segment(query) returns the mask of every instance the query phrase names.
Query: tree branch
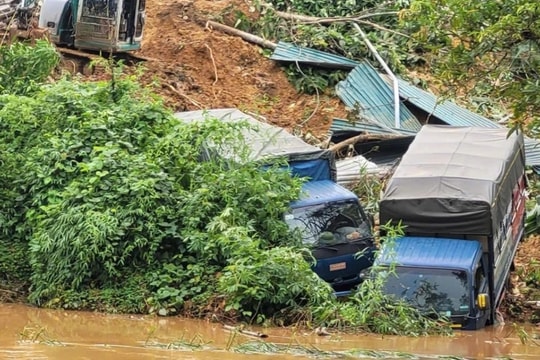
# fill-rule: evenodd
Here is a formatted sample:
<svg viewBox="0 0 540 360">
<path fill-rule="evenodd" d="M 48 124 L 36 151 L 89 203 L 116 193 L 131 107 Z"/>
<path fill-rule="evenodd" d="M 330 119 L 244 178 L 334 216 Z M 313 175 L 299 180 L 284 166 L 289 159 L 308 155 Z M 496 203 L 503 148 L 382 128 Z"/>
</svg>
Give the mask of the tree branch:
<svg viewBox="0 0 540 360">
<path fill-rule="evenodd" d="M 378 140 L 393 139 L 405 137 L 401 135 L 388 135 L 366 134 L 362 134 L 347 139 L 334 145 L 328 148 L 329 150 L 335 153 L 348 146 L 353 145 L 360 142 L 364 142 L 374 140 Z"/>
<path fill-rule="evenodd" d="M 275 11 L 276 15 L 284 19 L 289 20 L 294 20 L 294 21 L 306 24 L 318 24 L 325 25 L 333 23 L 342 22 L 354 22 L 370 26 L 380 30 L 385 31 L 399 35 L 410 39 L 410 36 L 406 34 L 387 28 L 383 26 L 364 19 L 376 16 L 385 15 L 395 15 L 399 12 L 395 11 L 372 13 L 358 16 L 338 17 L 333 17 L 323 18 L 304 15 L 285 12 L 279 11 Z"/>
<path fill-rule="evenodd" d="M 270 41 L 264 39 L 258 36 L 242 31 L 226 25 L 209 20 L 206 24 L 206 27 L 216 29 L 228 34 L 238 36 L 245 40 L 249 42 L 254 43 L 263 47 L 271 49 L 275 49 L 277 45 Z"/>
<path fill-rule="evenodd" d="M 373 13 L 362 15 L 339 17 L 330 17 L 324 18 L 318 17 L 299 14 L 291 13 L 279 11 L 274 11 L 278 16 L 285 19 L 298 21 L 306 23 L 313 23 L 328 24 L 336 22 L 346 22 L 363 20 L 369 18 L 377 16 L 386 15 L 395 15 L 399 13 L 396 11 L 391 11 L 385 12 Z"/>
</svg>

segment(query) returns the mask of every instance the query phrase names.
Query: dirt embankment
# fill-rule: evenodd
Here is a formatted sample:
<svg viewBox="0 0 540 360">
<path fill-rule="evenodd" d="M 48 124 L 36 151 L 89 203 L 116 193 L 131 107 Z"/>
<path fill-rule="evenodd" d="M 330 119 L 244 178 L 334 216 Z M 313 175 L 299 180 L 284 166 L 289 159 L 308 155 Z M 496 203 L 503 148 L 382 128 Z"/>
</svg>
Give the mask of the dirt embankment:
<svg viewBox="0 0 540 360">
<path fill-rule="evenodd" d="M 514 262 L 515 268 L 511 275 L 511 284 L 512 288 L 507 294 L 503 307 L 507 320 L 514 321 L 540 323 L 540 261 L 540 235 L 534 235 L 526 238 L 519 246 Z"/>
<path fill-rule="evenodd" d="M 141 55 L 156 59 L 146 63 L 147 72 L 144 78 L 149 83 L 156 79 L 161 83 L 158 91 L 166 100 L 167 104 L 177 111 L 231 107 L 235 107 L 247 112 L 264 116 L 269 122 L 288 129 L 314 133 L 317 137 L 325 134 L 333 118 L 346 116 L 345 107 L 338 98 L 324 95 L 318 96 L 298 94 L 293 85 L 289 83 L 283 70 L 280 65 L 264 56 L 263 49 L 240 38 L 228 35 L 206 26 L 208 20 L 214 20 L 226 23 L 234 24 L 233 13 L 239 9 L 249 16 L 257 16 L 248 1 L 232 0 L 211 1 L 173 0 L 149 0 L 147 4 L 147 18 Z"/>
</svg>

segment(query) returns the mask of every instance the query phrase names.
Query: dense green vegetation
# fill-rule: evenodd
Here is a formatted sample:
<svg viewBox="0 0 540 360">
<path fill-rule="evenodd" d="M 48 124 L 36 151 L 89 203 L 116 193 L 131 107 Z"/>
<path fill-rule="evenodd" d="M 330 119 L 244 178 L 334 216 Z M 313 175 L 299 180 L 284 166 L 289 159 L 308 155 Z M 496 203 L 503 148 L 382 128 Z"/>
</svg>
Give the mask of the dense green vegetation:
<svg viewBox="0 0 540 360">
<path fill-rule="evenodd" d="M 534 127 L 539 126 L 540 92 L 540 6 L 537 1 L 528 0 L 488 1 L 484 2 L 452 0 L 413 0 L 409 10 L 403 15 L 403 20 L 413 31 L 414 38 L 426 53 L 435 75 L 447 85 L 458 89 L 471 91 L 472 96 L 489 95 L 493 103 L 500 101 L 510 106 L 513 111 L 513 120 L 522 122 L 526 121 Z"/>
<path fill-rule="evenodd" d="M 111 65 L 109 81 L 87 82 L 65 76 L 55 81 L 45 81 L 59 59 L 54 49 L 47 42 L 38 42 L 34 47 L 18 44 L 2 48 L 0 72 L 5 77 L 0 95 L 0 161 L 3 167 L 1 176 L 0 288 L 19 291 L 21 287 L 29 291 L 28 301 L 41 306 L 71 309 L 93 309 L 112 312 L 226 316 L 258 323 L 272 322 L 284 324 L 295 322 L 393 334 L 419 334 L 450 331 L 434 321 L 420 316 L 407 306 L 384 298 L 375 282 L 362 289 L 347 302 L 337 302 L 328 284 L 319 279 L 310 268 L 309 252 L 288 229 L 281 217 L 289 202 L 298 196 L 302 180 L 274 167 L 262 172 L 257 164 L 242 160 L 247 148 L 238 133 L 248 124 L 227 124 L 215 119 L 187 124 L 174 117 L 154 94 L 138 85 L 136 76 L 124 76 L 119 67 Z M 235 161 L 223 158 L 202 162 L 198 158 L 206 144 L 234 147 Z"/>
</svg>

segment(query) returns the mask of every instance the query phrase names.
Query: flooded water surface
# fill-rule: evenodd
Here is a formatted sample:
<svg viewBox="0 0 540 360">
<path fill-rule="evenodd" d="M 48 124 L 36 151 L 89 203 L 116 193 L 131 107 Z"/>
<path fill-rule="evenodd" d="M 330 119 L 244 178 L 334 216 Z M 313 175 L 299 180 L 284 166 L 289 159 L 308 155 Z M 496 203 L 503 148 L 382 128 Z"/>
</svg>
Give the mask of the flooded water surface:
<svg viewBox="0 0 540 360">
<path fill-rule="evenodd" d="M 402 337 L 365 334 L 352 335 L 334 334 L 321 337 L 309 331 L 274 328 L 266 329 L 250 328 L 253 332 L 264 333 L 268 337 L 260 338 L 230 331 L 221 324 L 175 317 L 168 317 L 116 315 L 39 309 L 22 305 L 0 304 L 0 359 L 120 359 L 218 359 L 222 360 L 265 359 L 289 359 L 352 358 L 417 359 L 540 359 L 540 341 L 536 342 L 536 330 L 529 327 L 520 332 L 521 327 L 509 324 L 472 332 L 457 331 L 452 337 Z"/>
</svg>

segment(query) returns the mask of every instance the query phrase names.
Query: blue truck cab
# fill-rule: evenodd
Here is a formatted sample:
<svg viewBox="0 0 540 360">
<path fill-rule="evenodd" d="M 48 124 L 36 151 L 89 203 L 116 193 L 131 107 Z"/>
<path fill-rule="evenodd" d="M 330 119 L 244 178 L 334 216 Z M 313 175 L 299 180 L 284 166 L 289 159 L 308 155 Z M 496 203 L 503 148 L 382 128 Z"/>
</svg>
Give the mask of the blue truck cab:
<svg viewBox="0 0 540 360">
<path fill-rule="evenodd" d="M 301 198 L 291 203 L 289 210 L 283 217 L 293 231 L 300 231 L 304 244 L 311 248 L 313 256 L 316 260 L 312 269 L 324 280 L 332 285 L 334 289 L 344 291 L 361 282 L 360 272 L 372 265 L 374 253 L 372 232 L 370 222 L 359 203 L 359 199 L 354 193 L 330 180 L 309 181 L 303 185 Z"/>
<path fill-rule="evenodd" d="M 483 128 L 424 125 L 410 145 L 386 186 L 379 205 L 381 224 L 403 226 L 405 237 L 382 243 L 380 253 L 375 263 L 385 268 L 393 267 L 396 276 L 389 276 L 384 290 L 388 295 L 401 298 L 421 310 L 449 316 L 456 327 L 464 329 L 477 329 L 496 322 L 497 310 L 503 299 L 516 251 L 524 233 L 526 192 L 524 135 L 502 128 Z"/>
<path fill-rule="evenodd" d="M 382 269 L 390 269 L 393 264 L 399 264 L 391 271 L 386 271 L 383 291 L 397 299 L 404 299 L 427 315 L 433 315 L 440 316 L 452 321 L 453 327 L 468 330 L 475 330 L 483 327 L 490 317 L 489 306 L 486 302 L 489 292 L 487 259 L 483 255 L 482 245 L 477 241 L 466 241 L 454 239 L 423 237 L 403 237 L 397 239 L 390 246 L 384 247 L 377 259 L 375 267 Z"/>
<path fill-rule="evenodd" d="M 312 268 L 317 275 L 331 285 L 336 291 L 336 295 L 346 295 L 353 287 L 361 282 L 360 272 L 373 264 L 375 246 L 371 228 L 371 221 L 365 213 L 356 195 L 336 182 L 337 177 L 334 154 L 330 151 L 309 144 L 283 129 L 258 120 L 251 116 L 233 108 L 175 113 L 175 116 L 186 122 L 199 121 L 212 118 L 227 122 L 248 122 L 251 128 L 242 130 L 243 141 L 249 148 L 249 161 L 254 161 L 260 164 L 262 170 L 277 163 L 285 171 L 289 171 L 291 175 L 305 179 L 299 198 L 291 203 L 283 218 L 292 232 L 300 236 L 305 246 L 309 248 L 314 261 Z M 229 149 L 221 149 L 219 156 L 235 157 Z M 216 151 L 209 150 L 202 156 L 204 160 L 216 155 Z"/>
</svg>

